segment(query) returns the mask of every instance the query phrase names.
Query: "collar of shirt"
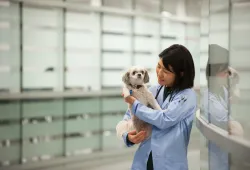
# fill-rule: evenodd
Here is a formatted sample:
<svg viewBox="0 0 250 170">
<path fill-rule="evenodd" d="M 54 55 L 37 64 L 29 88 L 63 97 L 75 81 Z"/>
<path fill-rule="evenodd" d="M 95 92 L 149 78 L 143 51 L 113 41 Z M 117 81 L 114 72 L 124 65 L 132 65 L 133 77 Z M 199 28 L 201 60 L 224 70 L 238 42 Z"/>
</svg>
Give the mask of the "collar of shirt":
<svg viewBox="0 0 250 170">
<path fill-rule="evenodd" d="M 166 98 L 170 95 L 170 99 L 173 91 L 172 89 L 168 87 L 164 87 L 163 99 L 163 103 L 164 102 Z"/>
</svg>

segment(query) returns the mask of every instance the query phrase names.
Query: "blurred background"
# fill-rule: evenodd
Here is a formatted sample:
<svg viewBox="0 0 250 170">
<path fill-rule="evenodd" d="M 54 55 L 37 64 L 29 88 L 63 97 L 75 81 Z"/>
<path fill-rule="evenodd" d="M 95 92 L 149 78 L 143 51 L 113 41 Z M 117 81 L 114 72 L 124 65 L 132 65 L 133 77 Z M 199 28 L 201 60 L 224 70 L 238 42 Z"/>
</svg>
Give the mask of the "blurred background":
<svg viewBox="0 0 250 170">
<path fill-rule="evenodd" d="M 240 138 L 249 145 L 250 135 L 246 131 L 250 130 L 249 120 L 250 100 L 250 2 L 245 0 L 101 0 L 0 0 L 0 169 L 55 169 L 125 170 L 130 168 L 136 147 L 126 148 L 123 142 L 117 139 L 115 128 L 116 124 L 122 119 L 127 107 L 121 96 L 121 90 L 122 84 L 121 77 L 125 69 L 133 65 L 144 65 L 150 73 L 150 86 L 157 82 L 155 68 L 158 61 L 158 54 L 164 49 L 175 43 L 185 45 L 192 54 L 195 64 L 196 73 L 194 89 L 197 93 L 199 108 L 202 102 L 202 94 L 204 89 L 210 89 L 206 74 L 206 67 L 210 53 L 209 44 L 215 44 L 228 50 L 228 58 L 223 62 L 237 70 L 238 80 L 235 87 L 238 91 L 237 100 L 226 100 L 227 111 L 226 115 L 238 122 L 244 131 Z M 191 170 L 212 170 L 209 164 L 209 150 L 207 137 L 202 135 L 194 122 L 189 148 L 189 165 Z M 201 118 L 208 123 L 212 123 L 206 114 L 201 112 Z M 219 63 L 221 54 L 216 52 L 214 63 Z"/>
</svg>

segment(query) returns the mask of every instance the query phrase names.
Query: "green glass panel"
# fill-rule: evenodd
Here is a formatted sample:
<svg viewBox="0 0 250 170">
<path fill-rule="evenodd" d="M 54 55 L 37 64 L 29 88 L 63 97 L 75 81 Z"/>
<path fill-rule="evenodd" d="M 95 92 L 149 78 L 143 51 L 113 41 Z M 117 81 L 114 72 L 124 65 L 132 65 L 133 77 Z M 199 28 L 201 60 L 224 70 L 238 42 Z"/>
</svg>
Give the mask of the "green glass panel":
<svg viewBox="0 0 250 170">
<path fill-rule="evenodd" d="M 56 116 L 62 116 L 63 114 L 63 104 L 62 100 L 56 100 L 58 101 L 52 100 L 49 100 L 45 101 L 40 101 L 24 102 L 23 105 L 23 113 L 24 117 L 29 118 L 33 117 Z"/>
<path fill-rule="evenodd" d="M 3 125 L 5 126 L 0 126 L 0 141 L 5 140 L 21 139 L 20 138 L 20 125 Z"/>
<path fill-rule="evenodd" d="M 100 128 L 100 118 L 96 117 L 97 118 L 93 118 L 82 120 L 70 120 L 66 121 L 66 133 L 81 132 L 86 132 L 90 131 L 99 130 Z"/>
<path fill-rule="evenodd" d="M 124 111 L 124 112 L 126 111 L 128 106 L 127 105 L 124 101 L 123 98 L 106 98 L 105 100 L 105 97 L 102 101 L 103 103 L 102 108 L 102 112 L 109 112 Z"/>
<path fill-rule="evenodd" d="M 67 99 L 65 105 L 66 111 L 66 115 L 77 114 L 92 113 L 97 114 L 95 113 L 100 113 L 100 100 L 98 99 Z"/>
<path fill-rule="evenodd" d="M 1 29 L 0 36 L 0 43 L 7 44 L 9 44 L 10 38 L 9 40 L 10 34 L 10 30 L 8 29 Z"/>
<path fill-rule="evenodd" d="M 103 129 L 107 130 L 114 129 L 115 129 L 116 126 L 118 122 L 122 120 L 123 116 L 115 116 L 109 115 L 107 116 L 103 116 Z"/>
<path fill-rule="evenodd" d="M 15 146 L 6 147 L 0 148 L 0 162 L 5 161 L 16 161 L 20 160 L 20 147 L 19 145 L 15 145 Z"/>
<path fill-rule="evenodd" d="M 112 148 L 112 149 L 116 148 L 120 148 L 124 146 L 125 145 L 123 141 L 124 140 L 119 140 L 116 135 L 117 134 L 112 133 L 111 135 L 105 136 L 104 134 L 103 139 L 103 148 L 105 149 Z"/>
<path fill-rule="evenodd" d="M 96 135 L 96 136 L 85 137 L 75 138 L 67 139 L 66 142 L 66 148 L 67 152 L 71 152 L 79 150 L 88 149 L 99 149 L 100 147 L 100 143 L 101 137 Z"/>
<path fill-rule="evenodd" d="M 25 159 L 29 159 L 35 156 L 46 156 L 44 155 L 58 156 L 63 154 L 63 140 L 54 140 L 54 141 L 39 143 L 35 144 L 29 143 L 27 144 L 26 142 L 23 146 L 23 156 Z"/>
<path fill-rule="evenodd" d="M 40 136 L 45 136 L 58 135 L 63 134 L 63 122 L 61 121 L 57 122 L 47 123 L 31 124 L 27 124 L 23 125 L 23 136 L 24 138 Z"/>
<path fill-rule="evenodd" d="M 9 103 L 1 103 L 0 106 L 0 120 L 18 119 L 20 119 L 20 104 L 17 102 L 13 102 Z"/>
</svg>

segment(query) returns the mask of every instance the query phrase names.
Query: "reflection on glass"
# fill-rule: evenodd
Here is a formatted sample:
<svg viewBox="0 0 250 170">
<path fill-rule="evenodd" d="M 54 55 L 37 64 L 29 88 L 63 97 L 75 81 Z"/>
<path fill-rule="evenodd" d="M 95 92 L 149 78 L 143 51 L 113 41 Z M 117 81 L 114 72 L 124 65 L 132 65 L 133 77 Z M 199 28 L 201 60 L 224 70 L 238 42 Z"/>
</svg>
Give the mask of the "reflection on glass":
<svg viewBox="0 0 250 170">
<path fill-rule="evenodd" d="M 228 52 L 223 48 L 217 45 L 209 45 L 209 57 L 206 69 L 206 76 L 208 83 L 208 88 L 204 90 L 202 95 L 201 110 L 203 111 L 209 122 L 225 130 L 227 130 L 228 115 L 228 111 L 227 107 L 228 103 L 227 80 L 228 74 Z M 218 169 L 223 170 L 228 170 L 228 154 L 219 148 L 214 142 L 208 141 L 207 145 L 209 152 L 208 151 L 209 169 L 214 170 Z"/>
<path fill-rule="evenodd" d="M 203 98 L 202 93 L 203 89 L 207 89 L 207 82 L 205 77 L 205 71 L 204 71 L 206 68 L 208 56 L 208 49 L 209 29 L 209 20 L 210 22 L 209 15 L 209 0 L 202 0 L 201 3 L 201 14 L 200 33 L 200 57 L 199 55 L 200 61 L 200 65 L 199 63 L 200 69 L 200 98 L 199 102 L 201 117 L 205 120 L 207 120 L 206 116 L 203 111 L 201 105 L 202 107 L 202 100 L 203 102 L 202 96 Z M 200 170 L 207 170 L 209 169 L 208 160 L 208 156 L 207 139 L 203 136 L 201 134 L 200 141 Z"/>
<path fill-rule="evenodd" d="M 230 66 L 234 67 L 239 73 L 239 78 L 240 80 L 238 86 L 240 89 L 240 96 L 239 100 L 235 100 L 231 102 L 231 115 L 233 115 L 234 119 L 242 123 L 245 131 L 248 131 L 250 128 L 249 124 L 250 116 L 249 118 L 250 102 L 250 83 L 249 79 L 250 75 L 250 56 L 250 44 L 249 40 L 250 30 L 250 7 L 249 2 L 232 2 L 231 17 L 231 24 L 230 22 L 231 28 L 230 35 L 231 39 L 230 44 Z M 245 133 L 244 136 L 245 139 L 250 140 L 250 133 Z"/>
<path fill-rule="evenodd" d="M 239 97 L 239 91 L 236 86 L 239 81 L 239 76 L 236 70 L 228 66 L 228 62 L 229 54 L 228 50 L 220 46 L 212 43 L 209 47 L 209 57 L 206 69 L 206 76 L 208 83 L 208 88 L 203 91 L 202 95 L 201 110 L 203 111 L 209 122 L 229 132 L 229 134 L 234 135 L 243 136 L 243 130 L 241 124 L 233 119 L 231 115 L 229 115 L 229 105 L 234 99 Z M 208 146 L 209 154 L 208 152 L 209 162 L 209 170 L 229 170 L 229 155 L 214 143 L 212 141 L 208 141 Z"/>
<path fill-rule="evenodd" d="M 160 1 L 158 0 L 146 0 L 148 1 L 142 0 L 135 0 L 135 10 L 139 12 L 155 13 L 159 13 L 160 11 Z"/>
<path fill-rule="evenodd" d="M 131 9 L 132 7 L 132 1 L 130 0 L 123 1 L 121 0 L 103 0 L 103 5 L 109 7 L 118 8 L 127 9 Z"/>
</svg>

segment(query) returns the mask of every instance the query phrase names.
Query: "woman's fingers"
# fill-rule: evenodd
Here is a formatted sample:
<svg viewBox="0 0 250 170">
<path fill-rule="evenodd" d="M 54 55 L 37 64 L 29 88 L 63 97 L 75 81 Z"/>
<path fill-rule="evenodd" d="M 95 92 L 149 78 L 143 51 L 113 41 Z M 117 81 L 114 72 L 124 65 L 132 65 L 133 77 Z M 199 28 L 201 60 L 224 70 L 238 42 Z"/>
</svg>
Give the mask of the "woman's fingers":
<svg viewBox="0 0 250 170">
<path fill-rule="evenodd" d="M 136 134 L 136 138 L 138 138 L 142 137 L 146 135 L 146 132 L 144 131 L 140 131 L 140 132 Z"/>
<path fill-rule="evenodd" d="M 132 131 L 128 133 L 129 142 L 130 141 L 136 144 L 137 144 L 143 141 L 146 137 L 146 132 L 145 131 L 141 131 L 138 133 L 135 132 L 137 131 Z"/>
<path fill-rule="evenodd" d="M 141 143 L 145 138 L 145 136 L 142 136 L 138 137 L 136 141 L 138 142 L 136 143 Z"/>
<path fill-rule="evenodd" d="M 132 96 L 127 96 L 129 97 L 124 97 L 125 102 L 129 104 L 133 104 L 136 99 L 137 98 L 135 98 Z"/>
<path fill-rule="evenodd" d="M 231 135 L 240 136 L 244 136 L 244 131 L 242 126 L 239 122 L 235 121 L 231 121 L 227 122 L 229 123 L 229 132 Z"/>
<path fill-rule="evenodd" d="M 132 135 L 136 135 L 136 130 L 134 130 L 128 133 L 128 134 Z"/>
</svg>

